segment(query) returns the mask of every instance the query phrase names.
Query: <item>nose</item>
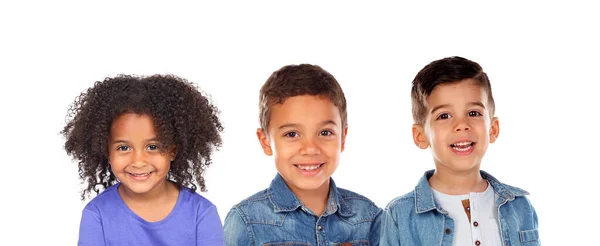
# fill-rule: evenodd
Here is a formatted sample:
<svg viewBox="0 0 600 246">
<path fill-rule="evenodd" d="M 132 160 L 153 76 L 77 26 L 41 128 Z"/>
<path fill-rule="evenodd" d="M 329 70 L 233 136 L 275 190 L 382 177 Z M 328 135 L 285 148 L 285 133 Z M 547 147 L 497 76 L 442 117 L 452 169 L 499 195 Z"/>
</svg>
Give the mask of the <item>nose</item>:
<svg viewBox="0 0 600 246">
<path fill-rule="evenodd" d="M 458 120 L 454 128 L 454 131 L 457 132 L 464 131 L 468 131 L 470 130 L 470 126 L 467 121 L 463 118 L 458 119 Z"/>
<path fill-rule="evenodd" d="M 146 165 L 147 165 L 147 157 L 145 152 L 143 151 L 135 151 L 134 154 L 134 160 L 133 158 L 132 166 L 137 167 L 142 167 Z"/>
<path fill-rule="evenodd" d="M 301 149 L 300 150 L 300 154 L 305 155 L 316 155 L 320 154 L 320 148 L 316 139 L 314 138 L 305 138 L 302 143 Z"/>
</svg>

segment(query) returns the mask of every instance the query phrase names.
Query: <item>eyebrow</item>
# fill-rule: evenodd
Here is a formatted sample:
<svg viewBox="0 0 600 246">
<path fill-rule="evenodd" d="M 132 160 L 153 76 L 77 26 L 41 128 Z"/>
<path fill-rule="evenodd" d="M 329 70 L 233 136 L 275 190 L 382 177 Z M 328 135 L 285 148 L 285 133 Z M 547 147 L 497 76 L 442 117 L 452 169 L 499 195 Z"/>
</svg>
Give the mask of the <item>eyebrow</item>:
<svg viewBox="0 0 600 246">
<path fill-rule="evenodd" d="M 129 143 L 129 141 L 121 139 L 117 139 L 112 141 L 111 140 L 111 144 L 122 143 Z M 159 140 L 156 138 L 158 137 L 155 137 L 145 140 L 147 142 L 151 142 Z"/>
<path fill-rule="evenodd" d="M 288 128 L 292 128 L 296 127 L 296 128 L 300 126 L 300 124 L 294 123 L 287 123 L 289 124 L 284 124 L 279 127 L 279 129 Z M 331 124 L 337 126 L 337 123 L 335 121 L 331 120 L 326 120 L 322 122 L 321 125 L 327 125 Z"/>
<path fill-rule="evenodd" d="M 443 105 L 439 105 L 433 108 L 432 107 L 431 114 L 432 114 L 438 110 L 445 107 L 450 107 L 450 104 L 441 104 Z M 485 109 L 486 108 L 484 104 L 481 102 L 471 102 L 467 104 L 470 106 L 477 106 L 481 107 Z"/>
</svg>

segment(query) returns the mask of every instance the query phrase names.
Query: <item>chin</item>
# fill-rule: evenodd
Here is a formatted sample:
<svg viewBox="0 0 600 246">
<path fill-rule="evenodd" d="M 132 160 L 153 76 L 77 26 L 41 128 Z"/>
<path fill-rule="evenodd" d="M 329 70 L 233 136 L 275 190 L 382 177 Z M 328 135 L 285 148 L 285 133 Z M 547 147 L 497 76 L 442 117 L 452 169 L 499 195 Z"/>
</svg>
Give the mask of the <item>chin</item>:
<svg viewBox="0 0 600 246">
<path fill-rule="evenodd" d="M 470 162 L 462 162 L 454 163 L 449 166 L 450 168 L 456 171 L 468 171 L 479 167 L 479 165 L 472 161 Z"/>
<path fill-rule="evenodd" d="M 326 185 L 328 179 L 324 180 L 318 179 L 320 180 L 314 180 L 298 179 L 293 185 L 300 189 L 305 190 L 316 190 L 320 188 L 324 185 Z"/>
</svg>

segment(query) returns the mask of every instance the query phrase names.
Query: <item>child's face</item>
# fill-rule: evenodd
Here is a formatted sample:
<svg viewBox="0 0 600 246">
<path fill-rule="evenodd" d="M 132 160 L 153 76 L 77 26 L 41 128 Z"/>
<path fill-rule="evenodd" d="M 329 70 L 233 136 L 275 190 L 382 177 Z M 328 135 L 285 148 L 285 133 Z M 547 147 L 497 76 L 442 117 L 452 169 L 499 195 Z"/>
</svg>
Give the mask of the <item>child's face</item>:
<svg viewBox="0 0 600 246">
<path fill-rule="evenodd" d="M 474 80 L 468 79 L 460 82 L 437 85 L 427 99 L 426 123 L 422 126 L 417 124 L 413 126 L 413 137 L 416 145 L 423 149 L 431 147 L 436 166 L 439 171 L 462 172 L 478 169 L 489 143 L 494 143 L 499 133 L 499 126 L 498 119 L 489 116 L 487 94 Z"/>
<path fill-rule="evenodd" d="M 292 191 L 309 191 L 329 187 L 329 179 L 338 166 L 340 154 L 344 148 L 345 136 L 347 132 L 347 127 L 343 129 L 339 110 L 330 100 L 317 96 L 304 95 L 287 98 L 282 104 L 272 105 L 270 121 L 268 128 L 268 135 L 260 129 L 256 132 L 265 154 L 274 156 L 276 167 Z"/>
<path fill-rule="evenodd" d="M 156 135 L 153 122 L 150 116 L 131 113 L 126 113 L 115 118 L 111 127 L 108 149 L 109 159 L 112 171 L 127 190 L 137 194 L 146 194 L 159 188 L 166 184 L 166 177 L 170 168 L 170 162 L 173 157 L 172 152 L 165 152 L 161 153 L 161 145 L 156 139 Z"/>
</svg>

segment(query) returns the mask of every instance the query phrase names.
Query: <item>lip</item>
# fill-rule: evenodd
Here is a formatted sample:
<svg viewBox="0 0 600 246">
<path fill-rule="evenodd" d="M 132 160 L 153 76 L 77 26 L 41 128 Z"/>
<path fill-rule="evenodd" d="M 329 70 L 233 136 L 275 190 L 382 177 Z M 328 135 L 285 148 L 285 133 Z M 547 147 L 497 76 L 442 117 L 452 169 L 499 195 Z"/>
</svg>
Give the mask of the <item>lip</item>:
<svg viewBox="0 0 600 246">
<path fill-rule="evenodd" d="M 463 142 L 471 142 L 475 143 L 476 141 L 473 140 L 468 138 L 463 138 L 465 139 L 458 139 L 451 142 L 450 144 L 455 144 Z"/>
<path fill-rule="evenodd" d="M 137 181 L 143 181 L 147 180 L 155 174 L 155 171 L 150 171 L 152 172 L 137 172 L 135 173 L 127 172 L 127 176 L 131 179 Z"/>
<path fill-rule="evenodd" d="M 316 162 L 312 163 L 302 163 L 294 164 L 295 169 L 301 174 L 305 176 L 314 176 L 318 174 L 322 171 L 323 167 L 325 164 L 325 162 Z"/>
<path fill-rule="evenodd" d="M 473 152 L 475 148 L 477 143 L 473 141 L 467 140 L 459 140 L 461 141 L 457 141 L 452 144 L 448 145 L 448 146 L 453 153 L 460 156 L 465 156 L 469 155 Z M 466 144 L 469 143 L 471 144 Z"/>
</svg>

